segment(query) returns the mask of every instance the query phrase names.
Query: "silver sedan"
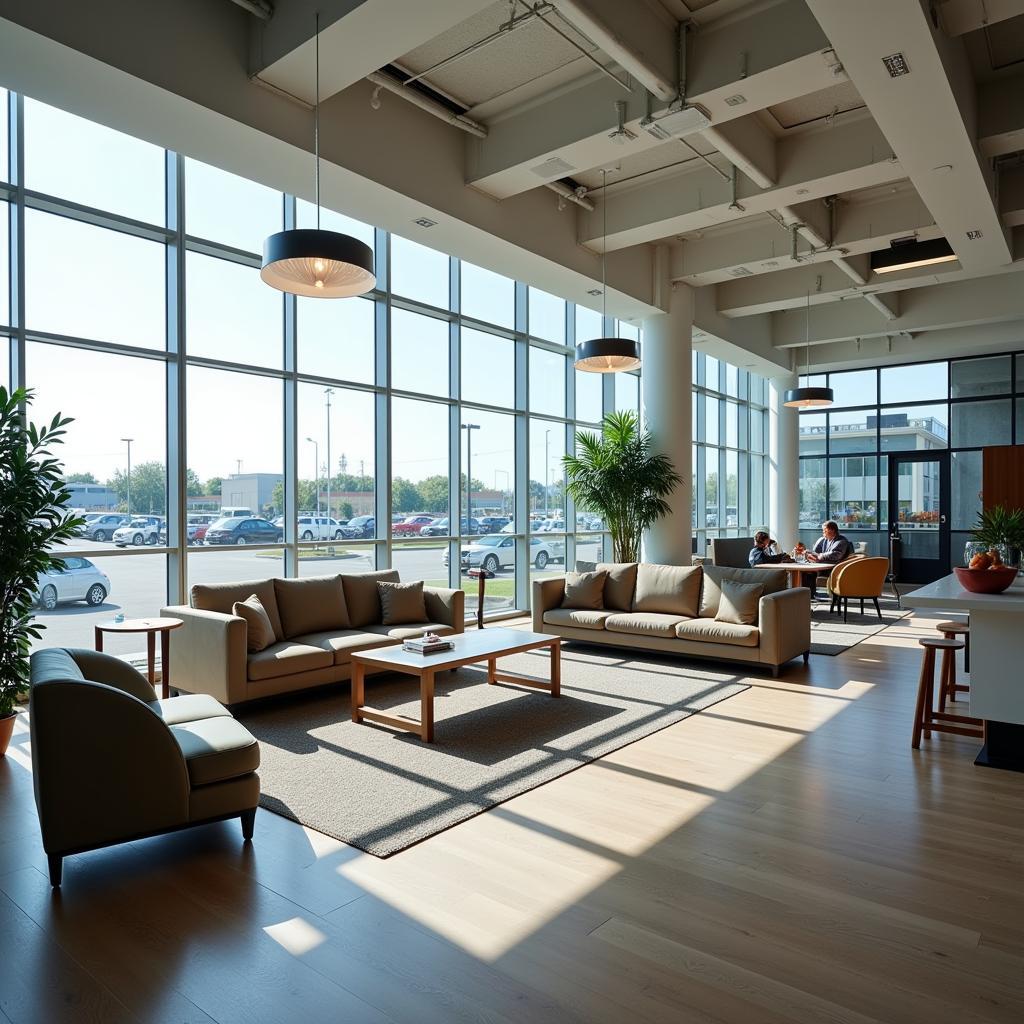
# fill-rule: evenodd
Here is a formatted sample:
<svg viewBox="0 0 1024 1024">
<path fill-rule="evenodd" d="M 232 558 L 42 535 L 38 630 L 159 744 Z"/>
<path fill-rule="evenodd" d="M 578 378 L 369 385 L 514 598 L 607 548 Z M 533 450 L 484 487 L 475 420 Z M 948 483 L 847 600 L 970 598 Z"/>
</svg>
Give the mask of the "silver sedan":
<svg viewBox="0 0 1024 1024">
<path fill-rule="evenodd" d="M 97 606 L 103 603 L 111 589 L 110 578 L 87 559 L 79 557 L 66 557 L 64 570 L 52 570 L 40 576 L 37 603 L 44 610 L 54 610 L 59 603 L 84 601 L 91 606 Z"/>
</svg>

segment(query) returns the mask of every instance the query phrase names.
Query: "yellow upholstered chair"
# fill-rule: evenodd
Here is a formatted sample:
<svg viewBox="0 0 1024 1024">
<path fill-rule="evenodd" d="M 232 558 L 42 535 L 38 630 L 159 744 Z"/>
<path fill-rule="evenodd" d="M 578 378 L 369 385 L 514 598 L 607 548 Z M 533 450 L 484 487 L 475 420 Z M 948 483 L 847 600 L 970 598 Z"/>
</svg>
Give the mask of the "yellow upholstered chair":
<svg viewBox="0 0 1024 1024">
<path fill-rule="evenodd" d="M 828 589 L 832 599 L 832 610 L 842 606 L 844 623 L 847 621 L 849 598 L 859 599 L 862 614 L 865 600 L 872 599 L 880 621 L 882 616 L 878 601 L 888 572 L 889 560 L 884 557 L 861 557 L 855 556 L 838 564 L 833 570 L 828 579 Z"/>
</svg>

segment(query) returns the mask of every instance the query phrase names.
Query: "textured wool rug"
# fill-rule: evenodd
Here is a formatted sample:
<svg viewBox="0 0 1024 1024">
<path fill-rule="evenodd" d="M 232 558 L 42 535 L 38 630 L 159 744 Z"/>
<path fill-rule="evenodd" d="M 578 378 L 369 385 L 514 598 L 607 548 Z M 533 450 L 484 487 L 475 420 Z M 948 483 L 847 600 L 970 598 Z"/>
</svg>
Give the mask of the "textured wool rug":
<svg viewBox="0 0 1024 1024">
<path fill-rule="evenodd" d="M 347 683 L 331 691 L 277 699 L 242 709 L 238 716 L 261 742 L 261 806 L 378 856 L 387 856 L 749 688 L 736 682 L 741 670 L 700 666 L 631 653 L 562 648 L 562 698 L 510 684 L 487 685 L 485 667 L 470 666 L 436 677 L 435 744 L 424 744 L 416 736 L 375 724 L 352 724 Z M 373 706 L 419 719 L 419 682 L 410 676 L 380 675 L 367 678 L 367 699 Z M 547 680 L 548 652 L 513 655 L 498 662 L 501 669 Z"/>
<path fill-rule="evenodd" d="M 865 602 L 865 611 L 861 615 L 859 601 L 850 599 L 848 621 L 844 624 L 842 612 L 829 614 L 830 600 L 826 597 L 818 600 L 812 608 L 811 641 L 811 654 L 833 656 L 838 655 L 886 629 L 911 614 L 909 610 L 901 610 L 892 596 L 879 599 L 883 618 L 880 622 L 870 600 Z"/>
</svg>

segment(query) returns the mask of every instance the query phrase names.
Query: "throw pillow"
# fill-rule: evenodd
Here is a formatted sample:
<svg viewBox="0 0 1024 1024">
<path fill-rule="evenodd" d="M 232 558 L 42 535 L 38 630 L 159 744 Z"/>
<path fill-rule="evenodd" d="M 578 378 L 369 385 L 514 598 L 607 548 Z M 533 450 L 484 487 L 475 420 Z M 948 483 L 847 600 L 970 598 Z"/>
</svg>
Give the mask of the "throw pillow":
<svg viewBox="0 0 1024 1024">
<path fill-rule="evenodd" d="M 763 584 L 741 583 L 728 579 L 720 581 L 721 593 L 718 611 L 715 617 L 716 621 L 745 625 L 757 625 L 759 602 L 764 589 Z"/>
<path fill-rule="evenodd" d="M 633 595 L 636 582 L 638 563 L 597 563 L 596 567 L 597 571 L 606 571 L 608 576 L 605 582 L 604 604 L 605 608 L 623 611 L 631 611 Z"/>
<path fill-rule="evenodd" d="M 565 588 L 561 607 L 569 609 L 586 610 L 599 610 L 604 608 L 604 586 L 607 573 L 603 571 L 594 571 L 590 572 L 567 572 L 565 578 Z"/>
<path fill-rule="evenodd" d="M 640 563 L 638 569 L 632 611 L 671 614 L 696 618 L 699 608 L 702 570 L 700 566 L 679 566 L 645 563 Z"/>
<path fill-rule="evenodd" d="M 426 623 L 427 615 L 423 591 L 423 581 L 418 581 L 405 584 L 380 581 L 377 584 L 382 611 L 382 626 L 394 626 L 412 623 Z"/>
<path fill-rule="evenodd" d="M 247 651 L 252 654 L 265 649 L 276 641 L 275 633 L 269 617 L 259 597 L 253 594 L 244 601 L 234 603 L 232 607 L 232 614 L 244 618 L 247 625 Z"/>
</svg>

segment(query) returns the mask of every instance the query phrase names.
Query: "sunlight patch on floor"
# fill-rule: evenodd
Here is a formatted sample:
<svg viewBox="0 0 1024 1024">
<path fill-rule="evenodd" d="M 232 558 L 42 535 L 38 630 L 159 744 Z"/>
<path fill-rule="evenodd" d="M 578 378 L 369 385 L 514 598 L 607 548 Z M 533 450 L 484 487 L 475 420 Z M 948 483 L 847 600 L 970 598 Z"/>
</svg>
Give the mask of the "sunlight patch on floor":
<svg viewBox="0 0 1024 1024">
<path fill-rule="evenodd" d="M 327 935 L 299 916 L 292 919 L 263 927 L 265 933 L 293 956 L 302 956 L 314 949 L 327 940 Z"/>
</svg>

